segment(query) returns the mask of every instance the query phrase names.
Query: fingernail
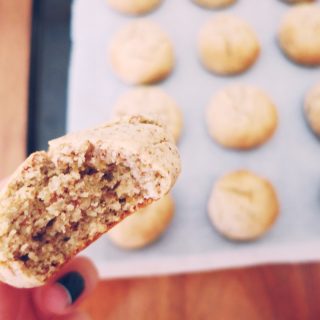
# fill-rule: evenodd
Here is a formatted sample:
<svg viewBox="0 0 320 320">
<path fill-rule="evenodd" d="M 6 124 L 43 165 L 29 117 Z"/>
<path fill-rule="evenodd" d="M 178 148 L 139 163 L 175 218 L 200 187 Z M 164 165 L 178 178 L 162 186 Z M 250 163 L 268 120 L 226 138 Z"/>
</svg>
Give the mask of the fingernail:
<svg viewBox="0 0 320 320">
<path fill-rule="evenodd" d="M 66 274 L 56 282 L 59 284 L 64 288 L 68 295 L 70 299 L 70 304 L 72 304 L 76 302 L 83 292 L 85 288 L 85 283 L 84 279 L 80 273 L 76 272 L 71 272 Z"/>
</svg>

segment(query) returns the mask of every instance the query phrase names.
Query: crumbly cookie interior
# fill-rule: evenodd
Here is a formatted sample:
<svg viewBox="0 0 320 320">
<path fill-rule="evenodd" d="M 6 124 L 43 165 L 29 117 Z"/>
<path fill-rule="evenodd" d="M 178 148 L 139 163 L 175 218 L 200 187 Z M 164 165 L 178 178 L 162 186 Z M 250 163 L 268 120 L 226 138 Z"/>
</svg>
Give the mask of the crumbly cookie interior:
<svg viewBox="0 0 320 320">
<path fill-rule="evenodd" d="M 0 215 L 6 217 L 0 227 L 0 242 L 2 246 L 0 258 L 0 263 L 9 266 L 14 262 L 22 264 L 25 272 L 30 274 L 43 282 L 75 254 L 86 246 L 130 213 L 150 202 L 155 193 L 160 188 L 159 179 L 159 172 L 148 172 L 149 181 L 144 180 L 145 172 L 137 168 L 133 168 L 121 158 L 112 163 L 104 162 L 95 155 L 99 152 L 93 144 L 87 143 L 81 154 L 66 157 L 66 162 L 63 158 L 54 162 L 47 152 L 38 152 L 33 155 L 29 163 L 22 168 L 22 173 L 13 180 L 8 187 L 4 199 L 0 203 Z"/>
</svg>

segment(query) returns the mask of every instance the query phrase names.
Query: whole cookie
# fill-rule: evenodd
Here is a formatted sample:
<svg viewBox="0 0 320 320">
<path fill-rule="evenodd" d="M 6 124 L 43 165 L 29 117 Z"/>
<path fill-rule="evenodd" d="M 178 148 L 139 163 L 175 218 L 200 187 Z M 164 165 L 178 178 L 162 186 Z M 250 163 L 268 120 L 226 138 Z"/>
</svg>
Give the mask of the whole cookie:
<svg viewBox="0 0 320 320">
<path fill-rule="evenodd" d="M 116 116 L 120 117 L 134 115 L 138 114 L 145 115 L 149 117 L 153 116 L 165 124 L 173 136 L 176 142 L 177 142 L 180 136 L 183 124 L 182 113 L 180 109 L 173 98 L 172 98 L 161 89 L 154 87 L 139 87 L 129 91 L 119 98 L 114 107 L 114 112 Z"/>
<path fill-rule="evenodd" d="M 252 86 L 237 84 L 233 84 L 219 91 L 211 100 L 207 109 L 206 116 L 208 130 L 213 139 L 222 145 L 229 148 L 244 149 L 249 149 L 260 145 L 269 139 L 275 131 L 277 126 L 277 112 L 273 103 L 265 93 L 259 89 Z"/>
<path fill-rule="evenodd" d="M 313 130 L 316 135 L 320 136 L 320 83 L 318 83 L 318 84 L 311 88 L 309 92 L 307 94 L 305 100 L 304 107 L 306 118 L 309 124 L 311 129 Z"/>
<path fill-rule="evenodd" d="M 261 236 L 267 232 L 274 223 L 279 213 L 279 206 L 276 193 L 272 185 L 266 180 L 248 171 L 236 171 L 221 178 L 214 186 L 208 205 L 208 210 L 209 216 L 215 228 L 224 236 L 231 240 L 244 241 L 253 240 Z"/>
<path fill-rule="evenodd" d="M 313 2 L 316 0 L 282 0 L 280 1 L 285 2 L 291 4 L 297 4 L 309 2 Z"/>
<path fill-rule="evenodd" d="M 237 0 L 193 0 L 195 3 L 201 6 L 208 8 L 218 8 L 227 6 L 232 4 Z"/>
<path fill-rule="evenodd" d="M 297 63 L 308 65 L 316 65 L 320 64 L 320 7 L 313 4 L 304 4 L 302 5 L 296 6 L 288 11 L 283 18 L 279 31 L 279 40 L 280 46 L 284 52 L 289 58 Z"/>
<path fill-rule="evenodd" d="M 202 64 L 210 71 L 215 73 L 224 75 L 241 73 L 250 67 L 256 60 L 259 55 L 260 49 L 259 41 L 256 34 L 249 24 L 236 16 L 223 14 L 216 16 L 205 23 L 201 30 L 199 35 L 198 48 L 199 53 Z"/>
<path fill-rule="evenodd" d="M 120 12 L 127 14 L 137 15 L 138 14 L 143 14 L 153 10 L 154 9 L 161 3 L 161 0 L 107 0 L 108 4 L 114 9 Z"/>
<path fill-rule="evenodd" d="M 165 33 L 161 30 L 159 26 L 152 22 L 144 19 L 132 22 L 125 26 L 116 34 L 111 43 L 110 50 L 110 58 L 112 67 L 115 73 L 125 82 L 131 84 L 144 84 L 156 82 L 161 80 L 168 76 L 172 69 L 174 64 L 174 55 L 173 48 L 169 39 Z"/>
<path fill-rule="evenodd" d="M 167 228 L 171 221 L 174 213 L 174 203 L 171 196 L 168 195 L 147 207 L 136 212 L 109 231 L 108 234 L 112 242 L 121 247 L 127 249 L 136 249 L 141 248 L 153 242 L 159 238 Z"/>
</svg>

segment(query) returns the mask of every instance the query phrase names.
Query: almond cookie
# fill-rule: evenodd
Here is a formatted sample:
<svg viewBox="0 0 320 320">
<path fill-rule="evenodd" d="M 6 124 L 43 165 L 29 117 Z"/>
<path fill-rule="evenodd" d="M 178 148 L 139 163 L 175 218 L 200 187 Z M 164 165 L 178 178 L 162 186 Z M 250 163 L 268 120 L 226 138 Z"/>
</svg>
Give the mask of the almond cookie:
<svg viewBox="0 0 320 320">
<path fill-rule="evenodd" d="M 211 100 L 207 109 L 206 118 L 208 130 L 213 139 L 225 147 L 239 149 L 248 149 L 256 147 L 262 144 L 270 138 L 276 130 L 277 124 L 277 111 L 271 99 L 261 90 L 252 86 L 237 84 L 233 84 L 219 91 Z"/>
<path fill-rule="evenodd" d="M 114 9 L 122 13 L 134 15 L 143 14 L 151 11 L 157 7 L 161 2 L 161 0 L 107 0 L 107 3 Z"/>
<path fill-rule="evenodd" d="M 286 2 L 292 4 L 307 2 L 315 2 L 315 0 L 282 0 L 280 1 Z"/>
<path fill-rule="evenodd" d="M 111 43 L 110 50 L 110 58 L 112 67 L 117 76 L 127 83 L 132 84 L 145 84 L 157 82 L 165 78 L 172 71 L 174 63 L 174 55 L 173 48 L 169 39 L 166 34 L 162 31 L 158 25 L 145 19 L 132 22 L 121 29 L 115 36 Z"/>
<path fill-rule="evenodd" d="M 280 1 L 285 2 L 291 4 L 298 4 L 310 2 L 314 2 L 316 0 L 282 0 Z"/>
<path fill-rule="evenodd" d="M 162 197 L 169 192 L 176 180 L 180 170 L 180 161 L 176 146 L 165 130 L 155 122 L 141 117 L 132 117 L 97 127 L 93 129 L 69 135 L 50 142 L 48 152 L 43 151 L 32 154 L 21 166 L 9 181 L 0 194 L 0 277 L 1 281 L 17 287 L 33 287 L 42 285 L 76 254 L 128 215 Z"/>
<path fill-rule="evenodd" d="M 148 245 L 159 238 L 167 228 L 171 221 L 174 213 L 174 203 L 171 196 L 167 195 L 149 206 L 136 212 L 113 228 L 108 234 L 112 242 L 125 249 L 137 249 Z"/>
<path fill-rule="evenodd" d="M 306 65 L 320 65 L 320 59 L 320 7 L 313 4 L 305 4 L 296 6 L 288 11 L 283 18 L 279 31 L 279 40 L 280 46 L 286 55 L 295 62 Z"/>
<path fill-rule="evenodd" d="M 219 8 L 227 6 L 232 4 L 237 0 L 193 0 L 195 3 L 206 8 Z"/>
<path fill-rule="evenodd" d="M 221 178 L 214 186 L 208 205 L 208 209 L 209 217 L 217 231 L 227 238 L 232 240 L 241 241 L 246 241 L 253 240 L 262 236 L 269 230 L 274 223 L 279 213 L 279 206 L 276 193 L 272 185 L 266 180 L 248 171 L 236 171 Z"/>
<path fill-rule="evenodd" d="M 320 136 L 320 83 L 319 83 L 309 90 L 309 91 L 306 96 L 304 105 L 305 115 L 310 127 L 316 135 Z"/>
<path fill-rule="evenodd" d="M 199 35 L 198 48 L 199 53 L 202 64 L 211 72 L 223 75 L 234 74 L 240 73 L 248 69 L 256 60 L 259 55 L 260 49 L 259 41 L 255 32 L 248 23 L 237 17 L 232 15 L 221 14 L 216 16 L 205 23 L 201 30 Z"/>
<path fill-rule="evenodd" d="M 149 117 L 154 117 L 166 125 L 171 134 L 173 134 L 175 141 L 177 142 L 181 133 L 183 123 L 181 110 L 173 99 L 161 89 L 154 87 L 139 87 L 129 91 L 119 98 L 115 105 L 114 110 L 115 116 L 120 117 L 140 114 L 141 115 L 145 115 Z"/>
</svg>

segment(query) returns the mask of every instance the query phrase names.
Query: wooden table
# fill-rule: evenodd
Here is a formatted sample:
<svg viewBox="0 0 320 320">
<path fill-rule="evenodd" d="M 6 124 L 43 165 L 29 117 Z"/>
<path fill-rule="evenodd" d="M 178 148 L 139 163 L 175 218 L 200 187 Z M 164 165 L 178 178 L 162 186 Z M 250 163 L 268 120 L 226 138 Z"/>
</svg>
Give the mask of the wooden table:
<svg viewBox="0 0 320 320">
<path fill-rule="evenodd" d="M 94 320 L 107 320 L 111 319 L 128 320 L 157 319 L 161 320 L 180 319 L 199 320 L 203 319 L 232 320 L 267 320 L 271 319 L 282 320 L 298 320 L 320 319 L 320 264 L 309 264 L 307 265 L 267 266 L 263 267 L 188 275 L 142 279 L 101 282 L 94 294 L 84 303 L 83 308 L 91 313 Z M 0 178 L 10 174 L 25 157 L 27 110 L 27 95 L 30 40 L 30 18 L 31 0 L 0 0 L 0 102 L 0 149 L 1 153 L 0 172 Z"/>
</svg>

